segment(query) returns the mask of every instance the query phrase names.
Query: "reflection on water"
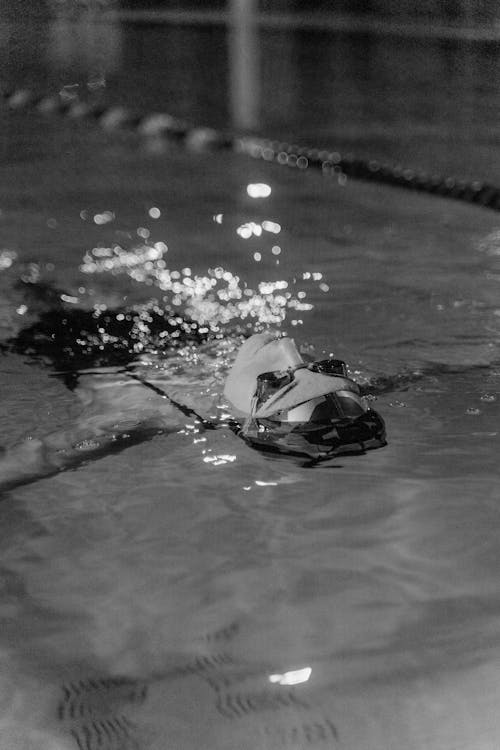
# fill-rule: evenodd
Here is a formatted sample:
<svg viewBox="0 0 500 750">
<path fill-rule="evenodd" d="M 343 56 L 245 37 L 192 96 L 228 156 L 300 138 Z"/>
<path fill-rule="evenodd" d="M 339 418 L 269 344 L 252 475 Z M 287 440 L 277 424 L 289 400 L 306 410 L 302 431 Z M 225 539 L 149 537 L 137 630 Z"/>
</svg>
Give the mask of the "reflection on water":
<svg viewBox="0 0 500 750">
<path fill-rule="evenodd" d="M 230 3 L 231 11 L 231 26 L 228 32 L 228 64 L 230 75 L 230 108 L 233 125 L 238 129 L 251 130 L 258 128 L 261 119 L 260 108 L 260 82 L 261 78 L 260 63 L 260 52 L 256 14 L 258 3 L 254 0 L 234 0 Z"/>
</svg>

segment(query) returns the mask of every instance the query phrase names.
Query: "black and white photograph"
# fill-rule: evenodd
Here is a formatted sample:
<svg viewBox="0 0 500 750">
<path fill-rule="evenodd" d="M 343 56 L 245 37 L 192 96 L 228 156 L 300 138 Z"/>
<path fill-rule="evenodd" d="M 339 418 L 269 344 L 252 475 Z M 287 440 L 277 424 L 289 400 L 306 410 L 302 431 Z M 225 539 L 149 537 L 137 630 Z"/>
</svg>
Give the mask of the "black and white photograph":
<svg viewBox="0 0 500 750">
<path fill-rule="evenodd" d="M 0 0 L 0 750 L 500 750 L 500 3 L 495 0 Z"/>
</svg>

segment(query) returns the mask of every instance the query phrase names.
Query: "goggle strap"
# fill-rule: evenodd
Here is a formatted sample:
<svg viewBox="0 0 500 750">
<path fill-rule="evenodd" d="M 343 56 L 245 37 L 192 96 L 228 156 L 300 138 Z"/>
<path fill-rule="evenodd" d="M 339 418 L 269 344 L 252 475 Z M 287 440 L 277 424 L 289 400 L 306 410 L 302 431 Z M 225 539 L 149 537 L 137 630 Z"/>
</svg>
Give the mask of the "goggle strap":
<svg viewBox="0 0 500 750">
<path fill-rule="evenodd" d="M 258 401 L 256 393 L 252 398 L 251 400 L 250 413 L 250 417 L 252 420 L 258 407 Z"/>
<path fill-rule="evenodd" d="M 291 389 L 295 387 L 295 380 L 291 380 L 288 384 L 284 386 L 273 394 L 267 399 L 259 405 L 259 407 L 265 405 L 269 406 L 270 403 L 271 405 L 278 395 L 280 398 L 290 391 Z"/>
</svg>

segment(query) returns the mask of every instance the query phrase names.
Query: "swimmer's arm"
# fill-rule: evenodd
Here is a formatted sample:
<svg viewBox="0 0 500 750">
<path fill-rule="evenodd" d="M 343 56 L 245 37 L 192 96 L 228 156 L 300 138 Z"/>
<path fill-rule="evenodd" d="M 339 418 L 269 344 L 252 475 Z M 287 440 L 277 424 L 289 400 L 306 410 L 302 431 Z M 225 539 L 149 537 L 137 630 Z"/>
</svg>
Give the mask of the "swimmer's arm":
<svg viewBox="0 0 500 750">
<path fill-rule="evenodd" d="M 179 421 L 171 414 L 167 420 L 165 414 L 139 422 L 128 420 L 110 423 L 94 416 L 81 421 L 70 429 L 47 434 L 41 438 L 31 438 L 0 452 L 0 492 L 9 490 L 70 469 L 74 469 L 82 464 L 123 450 L 128 447 L 151 439 L 161 433 L 170 433 L 179 429 Z"/>
</svg>

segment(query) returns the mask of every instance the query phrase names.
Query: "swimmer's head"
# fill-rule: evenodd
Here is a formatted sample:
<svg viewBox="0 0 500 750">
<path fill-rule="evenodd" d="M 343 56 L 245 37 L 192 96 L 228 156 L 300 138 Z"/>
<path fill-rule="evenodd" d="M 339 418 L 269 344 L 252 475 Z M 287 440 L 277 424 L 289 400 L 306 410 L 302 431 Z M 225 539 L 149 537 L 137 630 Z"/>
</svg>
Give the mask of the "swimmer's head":
<svg viewBox="0 0 500 750">
<path fill-rule="evenodd" d="M 241 436 L 254 446 L 286 453 L 303 454 L 318 459 L 349 451 L 358 451 L 385 445 L 385 430 L 383 421 L 376 412 L 368 408 L 360 394 L 358 385 L 348 376 L 346 366 L 341 360 L 329 359 L 311 363 L 305 363 L 292 340 L 267 333 L 253 335 L 241 347 L 226 382 L 224 394 L 244 418 Z"/>
</svg>

